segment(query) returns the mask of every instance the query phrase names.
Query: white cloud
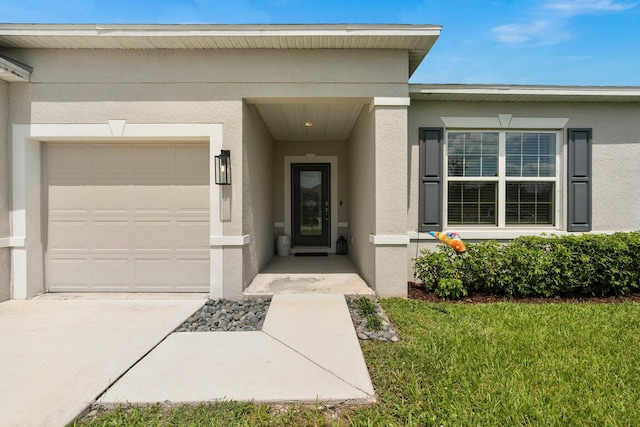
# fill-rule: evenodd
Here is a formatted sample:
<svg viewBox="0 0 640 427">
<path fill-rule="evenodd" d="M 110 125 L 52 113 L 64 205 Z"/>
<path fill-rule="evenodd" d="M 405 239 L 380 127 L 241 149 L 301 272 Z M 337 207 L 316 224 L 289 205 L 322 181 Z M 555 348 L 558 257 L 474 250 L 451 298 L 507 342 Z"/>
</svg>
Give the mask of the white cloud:
<svg viewBox="0 0 640 427">
<path fill-rule="evenodd" d="M 571 39 L 571 34 L 563 29 L 559 22 L 552 20 L 540 20 L 525 24 L 507 24 L 494 27 L 491 31 L 495 40 L 501 42 L 511 44 L 529 43 L 530 44 L 545 45 L 559 43 Z"/>
<path fill-rule="evenodd" d="M 495 27 L 491 30 L 494 39 L 500 42 L 510 44 L 525 44 L 544 45 L 555 44 L 570 40 L 574 37 L 566 28 L 569 24 L 573 16 L 589 14 L 621 12 L 636 7 L 640 2 L 624 3 L 614 0 L 553 0 L 546 3 L 534 13 L 547 15 L 545 19 L 536 20 L 526 23 L 518 23 L 506 24 Z"/>
<path fill-rule="evenodd" d="M 572 16 L 577 15 L 604 12 L 619 12 L 633 8 L 639 4 L 638 2 L 630 3 L 622 3 L 611 0 L 566 0 L 562 1 L 557 1 L 546 3 L 544 8 L 560 12 L 563 14 Z"/>
</svg>

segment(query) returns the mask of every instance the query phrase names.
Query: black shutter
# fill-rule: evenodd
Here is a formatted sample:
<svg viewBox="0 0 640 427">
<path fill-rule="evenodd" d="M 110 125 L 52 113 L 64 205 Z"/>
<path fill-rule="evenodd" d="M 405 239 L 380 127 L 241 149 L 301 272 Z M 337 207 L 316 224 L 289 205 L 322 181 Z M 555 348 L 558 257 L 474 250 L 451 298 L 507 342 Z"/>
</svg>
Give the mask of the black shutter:
<svg viewBox="0 0 640 427">
<path fill-rule="evenodd" d="M 443 128 L 419 128 L 419 151 L 420 161 L 419 172 L 420 176 L 419 201 L 419 231 L 442 231 L 443 225 L 442 217 L 443 215 L 443 169 L 442 165 L 443 151 L 443 136 L 444 132 Z"/>
<path fill-rule="evenodd" d="M 592 129 L 588 128 L 581 129 L 568 129 L 568 164 L 569 168 L 568 175 L 568 220 L 567 231 L 583 232 L 591 231 L 592 223 Z"/>
</svg>

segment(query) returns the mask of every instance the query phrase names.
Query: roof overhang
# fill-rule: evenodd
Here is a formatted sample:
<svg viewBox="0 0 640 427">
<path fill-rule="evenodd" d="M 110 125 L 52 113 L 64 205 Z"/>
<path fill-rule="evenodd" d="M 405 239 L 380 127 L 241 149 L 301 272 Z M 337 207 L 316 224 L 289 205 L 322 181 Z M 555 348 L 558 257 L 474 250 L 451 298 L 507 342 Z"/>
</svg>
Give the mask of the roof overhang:
<svg viewBox="0 0 640 427">
<path fill-rule="evenodd" d="M 67 25 L 51 24 L 0 24 L 0 48 L 93 49 L 358 49 L 405 50 L 409 52 L 409 76 L 415 71 L 440 35 L 441 25 L 362 25 L 340 24 L 305 25 L 201 25 L 187 24 L 165 25 L 97 25 L 71 24 Z"/>
<path fill-rule="evenodd" d="M 618 102 L 635 103 L 640 102 L 640 87 L 592 86 L 544 86 L 522 85 L 472 85 L 450 84 L 410 84 L 409 89 L 411 100 L 473 102 L 567 102 Z"/>
<path fill-rule="evenodd" d="M 8 82 L 28 82 L 32 71 L 32 68 L 28 66 L 17 61 L 11 59 L 0 54 L 0 79 L 4 80 Z"/>
</svg>

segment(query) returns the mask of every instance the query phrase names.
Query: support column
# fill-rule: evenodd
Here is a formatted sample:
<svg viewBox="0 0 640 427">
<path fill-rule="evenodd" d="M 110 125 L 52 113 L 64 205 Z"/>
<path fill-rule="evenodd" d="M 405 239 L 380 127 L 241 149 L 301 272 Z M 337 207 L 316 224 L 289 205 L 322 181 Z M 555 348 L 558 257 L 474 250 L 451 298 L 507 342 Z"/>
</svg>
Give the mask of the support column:
<svg viewBox="0 0 640 427">
<path fill-rule="evenodd" d="M 387 297 L 392 296 L 407 297 L 407 278 L 406 274 L 408 237 L 406 232 L 407 198 L 407 164 L 408 160 L 407 129 L 409 98 L 374 98 L 371 108 L 375 122 L 375 229 L 370 236 L 370 242 L 375 248 L 375 290 L 381 296 Z"/>
</svg>

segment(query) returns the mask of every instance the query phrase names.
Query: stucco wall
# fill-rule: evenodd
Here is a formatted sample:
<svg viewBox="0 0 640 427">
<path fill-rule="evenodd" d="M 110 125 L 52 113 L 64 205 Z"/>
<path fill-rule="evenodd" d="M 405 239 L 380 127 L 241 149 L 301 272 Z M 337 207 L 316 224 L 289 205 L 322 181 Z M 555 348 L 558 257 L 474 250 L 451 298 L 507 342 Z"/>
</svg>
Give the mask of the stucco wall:
<svg viewBox="0 0 640 427">
<path fill-rule="evenodd" d="M 255 132 L 261 141 L 265 136 L 256 121 L 243 129 L 243 116 L 253 110 L 243 104 L 246 98 L 286 98 L 336 97 L 369 98 L 373 96 L 406 96 L 406 87 L 408 53 L 403 51 L 293 50 L 201 50 L 195 51 L 165 50 L 86 50 L 0 49 L 0 53 L 32 66 L 31 84 L 11 85 L 10 92 L 12 103 L 9 124 L 81 124 L 104 123 L 112 119 L 125 120 L 129 123 L 217 123 L 223 125 L 223 147 L 238 155 L 245 149 L 259 150 L 266 158 L 233 156 L 233 185 L 223 191 L 225 207 L 224 234 L 231 237 L 246 234 L 250 228 L 244 214 L 261 218 L 252 227 L 255 248 L 224 247 L 224 293 L 235 296 L 273 252 L 273 206 L 267 204 L 267 194 L 246 194 L 246 190 L 256 191 L 252 184 L 254 180 L 266 188 L 270 171 L 253 168 L 261 162 L 267 165 L 270 154 L 242 136 L 244 132 Z M 39 290 L 33 288 L 29 295 Z M 244 203 L 252 204 L 245 209 Z"/>
<path fill-rule="evenodd" d="M 407 211 L 407 231 L 416 231 L 418 224 L 418 209 L 419 127 L 445 127 L 440 117 L 456 116 L 461 117 L 495 117 L 499 114 L 511 114 L 517 117 L 542 117 L 547 118 L 560 117 L 569 119 L 566 128 L 593 128 L 593 178 L 592 184 L 593 232 L 640 230 L 640 187 L 638 183 L 638 165 L 640 161 L 640 129 L 637 125 L 637 120 L 640 115 L 640 103 L 531 103 L 509 102 L 504 103 L 484 102 L 439 102 L 413 101 L 409 111 L 408 153 L 409 157 L 409 203 Z M 563 217 L 560 222 L 562 229 L 566 231 L 566 197 L 563 206 Z M 566 155 L 563 161 L 563 186 L 566 182 L 567 162 Z M 414 242 L 409 249 L 410 259 L 415 258 L 416 248 Z M 562 142 L 566 147 L 566 130 Z M 429 247 L 428 240 L 420 248 Z M 461 234 L 464 240 L 464 230 L 460 229 Z M 412 273 L 412 261 L 408 268 Z"/>
<path fill-rule="evenodd" d="M 413 102 L 410 109 L 409 122 L 410 170 L 410 204 L 408 214 L 408 230 L 415 230 L 417 225 L 418 179 L 418 128 L 422 126 L 433 126 L 444 127 L 440 117 L 453 116 L 491 116 L 495 117 L 499 114 L 512 114 L 519 117 L 559 117 L 570 118 L 565 128 L 593 128 L 593 231 L 602 231 L 635 230 L 640 228 L 640 188 L 637 184 L 638 163 L 640 162 L 640 130 L 637 126 L 637 119 L 640 115 L 640 104 L 561 103 L 477 103 Z M 620 209 L 620 200 L 626 201 L 624 209 Z M 563 143 L 566 145 L 566 134 Z"/>
<path fill-rule="evenodd" d="M 407 133 L 407 107 L 398 107 L 379 106 L 374 109 L 375 119 L 375 201 L 375 228 L 373 232 L 376 236 L 405 236 L 406 232 L 403 221 L 406 210 L 407 196 L 406 178 L 407 174 L 407 153 L 406 149 Z M 407 254 L 406 243 L 402 244 L 397 243 L 381 245 L 376 243 L 375 251 L 376 285 L 376 290 L 379 295 L 386 296 L 406 297 L 407 293 L 406 278 L 404 274 Z"/>
<path fill-rule="evenodd" d="M 30 50 L 0 49 L 2 53 L 30 65 L 34 70 L 31 77 L 32 86 L 38 86 L 40 98 L 46 97 L 51 101 L 91 100 L 97 98 L 113 101 L 133 99 L 140 100 L 164 100 L 166 90 L 173 94 L 172 100 L 234 100 L 245 97 L 335 97 L 406 96 L 407 67 L 408 55 L 405 51 L 359 50 L 233 50 L 229 49 L 217 50 L 48 50 L 36 49 Z M 98 83 L 101 87 L 91 87 L 92 83 Z M 122 92 L 122 85 L 127 85 L 127 90 Z"/>
<path fill-rule="evenodd" d="M 350 237 L 349 252 L 352 260 L 363 278 L 370 286 L 374 286 L 376 279 L 375 272 L 375 248 L 369 241 L 369 234 L 375 233 L 376 193 L 375 184 L 376 180 L 375 171 L 376 160 L 375 153 L 375 116 L 369 112 L 369 108 L 364 107 L 354 127 L 348 145 L 348 154 L 350 159 L 349 178 L 349 186 L 350 202 L 348 212 L 350 220 Z"/>
<path fill-rule="evenodd" d="M 9 185 L 10 181 L 9 177 L 8 142 L 8 120 L 9 100 L 8 83 L 0 80 L 0 239 L 7 238 L 10 236 L 9 220 Z M 2 245 L 0 245 L 0 301 L 8 300 L 10 289 L 9 285 L 10 279 L 10 250 Z"/>
<path fill-rule="evenodd" d="M 244 105 L 243 135 L 244 145 L 242 161 L 244 165 L 243 194 L 243 233 L 252 236 L 249 245 L 244 247 L 243 262 L 244 275 L 243 286 L 246 287 L 260 270 L 266 265 L 273 256 L 273 248 L 274 232 L 273 228 L 274 160 L 274 143 L 268 130 L 254 105 Z"/>
</svg>

